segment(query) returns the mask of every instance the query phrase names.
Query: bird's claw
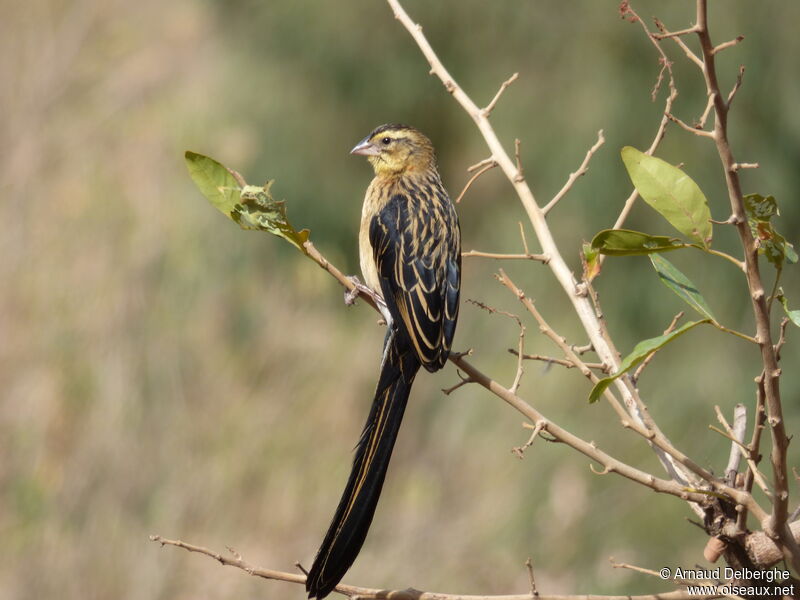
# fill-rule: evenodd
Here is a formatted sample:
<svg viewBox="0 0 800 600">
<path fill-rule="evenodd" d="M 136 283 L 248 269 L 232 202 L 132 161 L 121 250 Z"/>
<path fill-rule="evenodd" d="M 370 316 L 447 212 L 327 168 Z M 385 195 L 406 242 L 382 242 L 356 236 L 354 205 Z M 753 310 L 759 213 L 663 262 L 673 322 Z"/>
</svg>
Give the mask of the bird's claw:
<svg viewBox="0 0 800 600">
<path fill-rule="evenodd" d="M 352 289 L 346 290 L 344 294 L 344 302 L 347 306 L 351 306 L 361 294 L 363 294 L 372 299 L 375 304 L 383 303 L 383 299 L 370 288 L 362 283 L 360 279 L 354 275 L 350 275 L 348 278 L 353 285 Z"/>
<path fill-rule="evenodd" d="M 389 326 L 393 321 L 385 301 L 381 295 L 361 282 L 357 276 L 349 276 L 348 279 L 353 284 L 353 288 L 345 291 L 344 296 L 344 303 L 349 306 L 353 304 L 358 297 L 362 294 L 371 299 L 374 303 L 383 317 L 382 322 Z"/>
<path fill-rule="evenodd" d="M 364 294 L 373 298 L 373 300 L 375 296 L 374 292 L 360 281 L 357 276 L 349 276 L 348 279 L 353 284 L 353 288 L 345 291 L 344 296 L 344 301 L 347 306 L 352 306 L 359 295 Z"/>
</svg>

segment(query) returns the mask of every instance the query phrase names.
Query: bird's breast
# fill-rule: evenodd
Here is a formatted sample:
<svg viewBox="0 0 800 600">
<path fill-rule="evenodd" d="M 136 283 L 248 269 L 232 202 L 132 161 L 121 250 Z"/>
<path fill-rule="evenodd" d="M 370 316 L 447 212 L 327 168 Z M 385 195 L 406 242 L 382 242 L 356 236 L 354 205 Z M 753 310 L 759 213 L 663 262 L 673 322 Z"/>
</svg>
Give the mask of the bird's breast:
<svg viewBox="0 0 800 600">
<path fill-rule="evenodd" d="M 359 235 L 359 255 L 361 271 L 365 284 L 375 291 L 381 294 L 381 287 L 373 250 L 370 240 L 370 226 L 373 218 L 383 209 L 390 197 L 390 186 L 386 183 L 375 177 L 367 189 L 362 207 L 362 211 Z"/>
</svg>

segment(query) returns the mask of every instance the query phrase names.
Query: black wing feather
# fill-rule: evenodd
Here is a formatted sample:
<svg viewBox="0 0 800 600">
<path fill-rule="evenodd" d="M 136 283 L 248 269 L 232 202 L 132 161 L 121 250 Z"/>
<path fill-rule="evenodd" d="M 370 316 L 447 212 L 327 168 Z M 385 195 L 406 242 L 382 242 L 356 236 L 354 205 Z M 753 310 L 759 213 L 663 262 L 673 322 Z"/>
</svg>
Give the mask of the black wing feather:
<svg viewBox="0 0 800 600">
<path fill-rule="evenodd" d="M 449 354 L 456 325 L 460 287 L 460 238 L 457 219 L 454 208 L 442 187 L 438 186 L 422 193 L 393 195 L 382 210 L 374 217 L 370 227 L 370 238 L 381 284 L 381 291 L 396 325 L 411 343 L 424 367 L 430 371 L 438 370 L 444 365 Z"/>
</svg>

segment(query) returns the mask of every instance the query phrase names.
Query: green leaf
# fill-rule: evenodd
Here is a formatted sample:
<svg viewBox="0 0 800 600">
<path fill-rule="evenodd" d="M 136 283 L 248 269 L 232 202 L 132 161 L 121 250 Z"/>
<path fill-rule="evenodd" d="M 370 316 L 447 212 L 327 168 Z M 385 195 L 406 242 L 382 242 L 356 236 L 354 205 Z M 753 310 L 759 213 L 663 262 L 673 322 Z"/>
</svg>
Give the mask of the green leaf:
<svg viewBox="0 0 800 600">
<path fill-rule="evenodd" d="M 788 306 L 788 301 L 785 296 L 781 294 L 779 297 L 781 303 L 786 314 L 790 320 L 795 326 L 800 327 L 800 310 L 790 310 Z"/>
<path fill-rule="evenodd" d="M 607 229 L 596 234 L 591 243 L 592 247 L 602 254 L 613 255 L 641 255 L 667 251 L 687 247 L 687 244 L 676 238 L 664 236 L 655 236 L 640 232 L 621 229 Z"/>
<path fill-rule="evenodd" d="M 220 163 L 209 157 L 190 151 L 186 151 L 185 160 L 191 177 L 199 189 L 213 205 L 228 217 L 233 219 L 232 213 L 239 200 L 239 194 L 241 187 L 234 173 Z"/>
<path fill-rule="evenodd" d="M 185 158 L 191 177 L 200 190 L 214 206 L 244 229 L 266 231 L 285 239 L 305 254 L 304 242 L 308 240 L 309 233 L 307 229 L 296 231 L 288 221 L 284 201 L 275 201 L 270 194 L 271 181 L 262 187 L 247 185 L 239 174 L 211 158 L 187 150 Z"/>
<path fill-rule="evenodd" d="M 298 231 L 293 228 L 287 219 L 285 201 L 275 201 L 269 192 L 274 181 L 269 181 L 262 187 L 246 185 L 241 192 L 241 204 L 236 207 L 232 218 L 244 229 L 255 229 L 267 231 L 288 241 L 303 253 L 307 253 L 303 245 L 308 239 L 310 233 L 308 229 Z"/>
<path fill-rule="evenodd" d="M 769 221 L 772 216 L 780 215 L 775 198 L 772 195 L 765 197 L 759 194 L 754 193 L 743 196 L 745 210 L 748 216 L 756 220 Z"/>
<path fill-rule="evenodd" d="M 782 268 L 783 262 L 798 263 L 798 256 L 793 247 L 784 237 L 775 230 L 771 222 L 771 218 L 780 214 L 774 196 L 763 196 L 755 193 L 744 196 L 744 205 L 752 235 L 757 242 L 759 253 L 764 255 L 767 259 L 771 263 L 778 269 Z"/>
<path fill-rule="evenodd" d="M 680 232 L 705 247 L 709 247 L 712 237 L 711 217 L 706 198 L 696 183 L 680 169 L 658 158 L 649 156 L 630 146 L 625 146 L 621 152 L 622 159 L 634 185 L 644 200 Z"/>
<path fill-rule="evenodd" d="M 701 315 L 716 322 L 716 319 L 706 301 L 700 293 L 692 281 L 690 280 L 670 262 L 662 256 L 653 254 L 650 259 L 661 281 L 669 288 Z"/>
<path fill-rule="evenodd" d="M 709 318 L 704 320 L 688 322 L 681 327 L 667 334 L 645 340 L 638 343 L 630 354 L 623 359 L 619 371 L 612 375 L 602 379 L 594 386 L 589 396 L 589 403 L 595 403 L 608 387 L 619 377 L 642 362 L 649 354 L 659 349 L 696 326 L 701 324 L 710 322 Z"/>
</svg>

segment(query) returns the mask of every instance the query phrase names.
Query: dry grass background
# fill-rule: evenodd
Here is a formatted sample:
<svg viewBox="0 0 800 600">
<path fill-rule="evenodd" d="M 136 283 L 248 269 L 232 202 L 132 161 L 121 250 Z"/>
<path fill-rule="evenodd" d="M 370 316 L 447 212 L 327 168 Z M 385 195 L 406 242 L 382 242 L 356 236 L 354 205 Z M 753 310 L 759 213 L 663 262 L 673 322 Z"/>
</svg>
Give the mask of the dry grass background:
<svg viewBox="0 0 800 600">
<path fill-rule="evenodd" d="M 256 180 L 275 177 L 296 226 L 309 226 L 319 248 L 349 273 L 357 270 L 355 232 L 369 168 L 347 155 L 348 148 L 380 121 L 410 121 L 431 134 L 440 151 L 444 176 L 454 194 L 467 179 L 464 168 L 487 154 L 467 120 L 431 77 L 415 49 L 380 2 L 204 2 L 4 1 L 0 29 L 0 255 L 0 598 L 303 598 L 300 587 L 257 581 L 200 557 L 151 544 L 148 534 L 176 537 L 221 550 L 231 544 L 253 563 L 291 571 L 295 559 L 309 565 L 334 508 L 375 382 L 382 333 L 365 307 L 343 308 L 340 290 L 318 269 L 269 236 L 241 232 L 215 212 L 192 187 L 181 159 L 186 148 L 208 153 Z M 522 462 L 508 451 L 526 439 L 519 417 L 475 387 L 444 397 L 438 390 L 457 381 L 453 368 L 419 378 L 367 546 L 346 580 L 369 586 L 407 586 L 467 593 L 497 593 L 527 590 L 524 559 L 532 556 L 542 592 L 650 592 L 662 584 L 608 567 L 609 555 L 653 567 L 700 562 L 704 537 L 683 520 L 689 513 L 680 503 L 613 478 L 592 476 L 584 459 L 562 448 L 539 442 Z M 505 138 L 522 137 L 527 172 L 542 199 L 557 190 L 602 126 L 609 142 L 573 195 L 554 214 L 554 226 L 577 267 L 577 243 L 609 223 L 629 190 L 616 152 L 623 144 L 648 145 L 661 108 L 647 99 L 657 70 L 646 39 L 616 17 L 614 3 L 498 2 L 408 3 L 457 77 L 476 97 L 489 99 L 500 82 L 517 69 L 523 76 L 502 101 L 495 118 Z M 732 140 L 742 160 L 761 161 L 761 171 L 747 175 L 749 190 L 776 194 L 783 209 L 781 228 L 797 245 L 800 124 L 796 4 L 732 5 L 714 16 L 719 39 L 745 33 L 747 42 L 722 58 L 732 77 L 739 61 L 749 65 Z M 728 447 L 704 428 L 714 420 L 711 405 L 750 401 L 757 360 L 737 341 L 708 332 L 665 352 L 641 384 L 667 434 L 697 459 L 721 471 Z M 634 435 L 618 435 L 611 411 L 584 403 L 588 389 L 577 374 L 530 365 L 521 391 L 548 415 L 639 465 L 659 469 Z M 660 286 L 644 261 L 610 261 L 598 287 L 622 349 L 661 331 L 681 305 Z M 474 187 L 461 209 L 466 248 L 518 251 L 516 224 L 523 214 L 496 173 Z M 465 304 L 456 345 L 477 348 L 476 364 L 505 381 L 513 376 L 514 323 Z M 750 319 L 742 284 L 725 266 L 677 256 L 727 323 L 748 330 Z M 713 152 L 674 130 L 667 139 L 661 156 L 686 165 L 708 193 L 715 218 L 727 216 Z M 548 319 L 576 343 L 582 342 L 553 283 L 539 265 L 512 265 L 514 275 L 536 298 Z M 519 310 L 491 281 L 492 263 L 465 264 L 464 296 Z M 784 359 L 784 391 L 790 433 L 798 427 L 798 335 L 792 330 Z M 682 114 L 689 121 L 701 107 L 691 70 L 679 65 Z M 678 27 L 692 18 L 689 3 L 640 2 Z M 640 206 L 632 225 L 669 234 L 655 215 Z M 797 268 L 787 272 L 785 287 L 796 308 L 800 303 Z M 528 350 L 551 352 L 530 327 Z M 719 231 L 719 245 L 731 248 L 733 237 Z"/>
</svg>

